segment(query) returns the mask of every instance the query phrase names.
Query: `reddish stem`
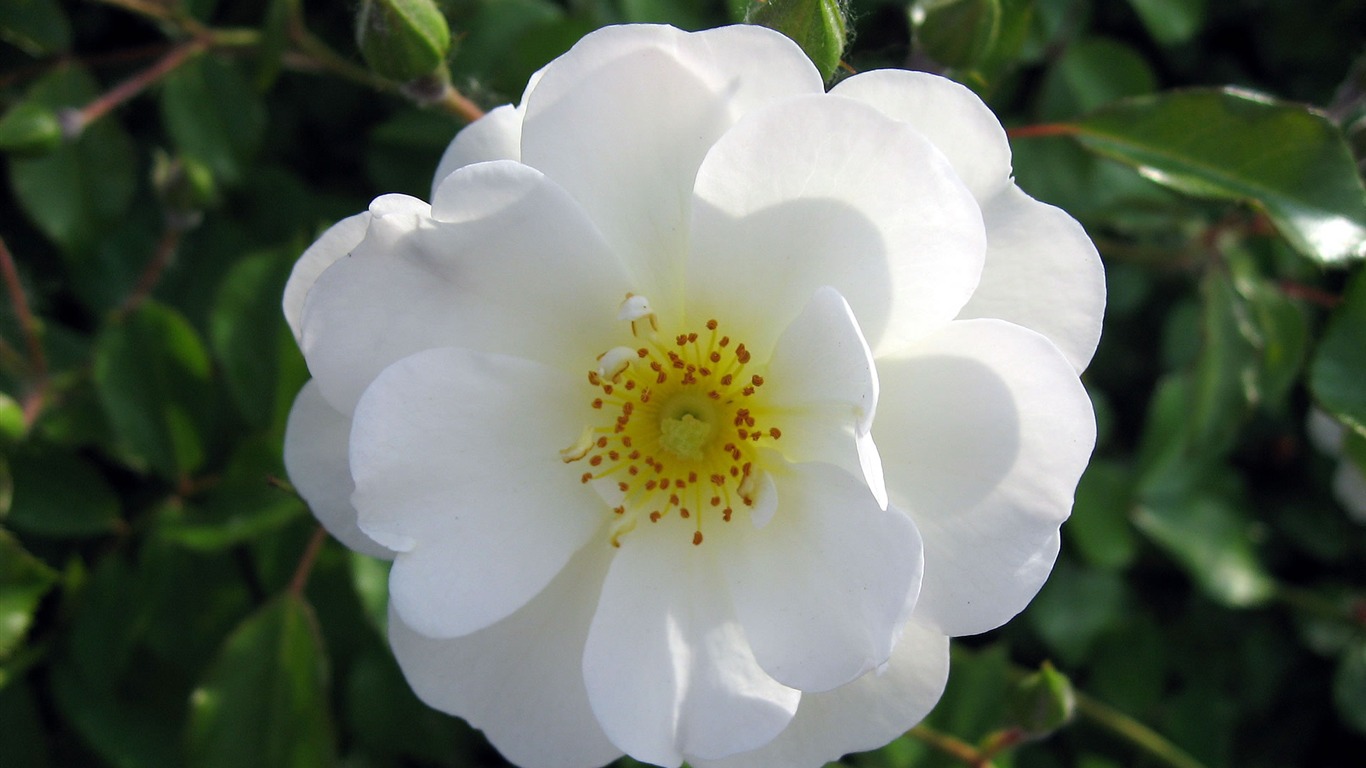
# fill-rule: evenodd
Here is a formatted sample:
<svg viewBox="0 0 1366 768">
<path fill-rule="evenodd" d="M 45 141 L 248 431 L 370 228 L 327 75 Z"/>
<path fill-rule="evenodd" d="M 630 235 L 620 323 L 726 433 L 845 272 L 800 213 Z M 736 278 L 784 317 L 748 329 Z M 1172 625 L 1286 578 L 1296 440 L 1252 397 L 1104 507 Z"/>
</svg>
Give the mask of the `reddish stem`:
<svg viewBox="0 0 1366 768">
<path fill-rule="evenodd" d="M 297 597 L 302 597 L 312 570 L 320 551 L 328 536 L 327 532 L 322 526 L 318 526 L 308 542 L 292 577 L 288 589 L 290 593 Z"/>
<path fill-rule="evenodd" d="M 177 227 L 167 227 L 158 242 L 154 254 L 144 267 L 135 286 L 116 312 L 119 315 L 125 315 L 135 310 L 148 299 L 172 260 L 181 240 L 182 230 Z"/>
<path fill-rule="evenodd" d="M 1005 129 L 1009 139 L 1051 137 L 1056 136 L 1069 136 L 1076 135 L 1080 131 L 1079 127 L 1073 124 L 1061 123 L 1051 123 L 1020 126 Z"/>
<path fill-rule="evenodd" d="M 207 39 L 196 38 L 173 48 L 154 64 L 126 80 L 81 108 L 69 114 L 63 127 L 70 139 L 80 135 L 84 128 L 141 92 L 176 69 L 192 57 L 207 49 L 208 43 Z"/>
<path fill-rule="evenodd" d="M 25 425 L 30 426 L 35 422 L 44 405 L 48 384 L 48 367 L 44 350 L 39 335 L 38 325 L 26 298 L 14 259 L 4 240 L 0 237 L 0 273 L 4 281 L 28 350 L 29 360 L 32 376 L 32 390 L 24 399 L 22 406 Z"/>
<path fill-rule="evenodd" d="M 1280 289 L 1287 297 L 1306 301 L 1326 309 L 1333 309 L 1343 302 L 1341 297 L 1319 288 L 1287 280 L 1282 280 L 1277 284 Z"/>
</svg>

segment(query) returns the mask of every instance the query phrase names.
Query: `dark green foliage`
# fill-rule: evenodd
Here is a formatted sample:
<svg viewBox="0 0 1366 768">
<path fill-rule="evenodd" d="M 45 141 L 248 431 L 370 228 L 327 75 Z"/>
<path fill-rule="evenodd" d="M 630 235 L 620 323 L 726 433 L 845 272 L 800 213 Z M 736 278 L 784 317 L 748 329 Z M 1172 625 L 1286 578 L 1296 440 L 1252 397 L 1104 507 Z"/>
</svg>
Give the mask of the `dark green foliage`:
<svg viewBox="0 0 1366 768">
<path fill-rule="evenodd" d="M 149 20 L 116 3 L 0 0 L 0 236 L 17 266 L 0 306 L 0 766 L 500 766 L 479 733 L 417 701 L 386 647 L 387 566 L 314 538 L 318 526 L 286 483 L 281 448 L 289 406 L 308 375 L 279 307 L 293 261 L 323 228 L 388 191 L 427 197 L 439 156 L 461 122 L 407 102 L 397 84 L 449 67 L 450 82 L 484 107 L 517 100 L 529 76 L 591 29 L 622 20 L 711 27 L 749 15 L 795 35 L 826 75 L 901 65 L 947 73 L 983 95 L 1011 130 L 1016 179 L 1028 193 L 1068 210 L 1087 227 L 1107 263 L 1108 310 L 1100 350 L 1085 376 L 1101 427 L 1095 458 L 1081 481 L 1053 576 L 1021 618 L 984 637 L 956 640 L 948 689 L 925 727 L 1018 768 L 1193 765 L 1263 768 L 1352 765 L 1366 750 L 1366 527 L 1350 518 L 1331 485 L 1343 466 L 1366 472 L 1366 196 L 1366 58 L 1359 59 L 1362 3 L 1210 0 L 923 0 L 896 2 L 665 0 L 449 0 L 404 17 L 405 3 L 175 0 L 135 5 L 173 10 Z M 80 128 L 76 112 L 154 66 L 206 28 L 221 37 Z M 963 765 L 920 733 L 843 763 L 874 768 Z M 1336 455 L 1312 447 L 1304 424 L 1314 406 L 1345 426 Z M 402 42 L 373 37 L 408 24 L 421 33 Z M 355 10 L 373 14 L 357 47 Z"/>
</svg>

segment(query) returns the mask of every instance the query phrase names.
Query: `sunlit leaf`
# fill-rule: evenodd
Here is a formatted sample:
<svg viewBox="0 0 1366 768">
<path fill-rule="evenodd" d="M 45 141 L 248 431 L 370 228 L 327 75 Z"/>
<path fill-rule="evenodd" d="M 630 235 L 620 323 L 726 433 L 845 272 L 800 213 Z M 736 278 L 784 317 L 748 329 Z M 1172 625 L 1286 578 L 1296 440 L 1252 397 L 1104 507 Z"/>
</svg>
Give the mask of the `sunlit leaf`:
<svg viewBox="0 0 1366 768">
<path fill-rule="evenodd" d="M 13 653 L 25 637 L 32 624 L 34 614 L 40 601 L 56 582 L 57 574 L 49 567 L 27 552 L 14 536 L 0 528 L 0 659 L 4 659 Z"/>
<path fill-rule="evenodd" d="M 1235 607 L 1246 607 L 1264 602 L 1274 592 L 1274 584 L 1259 559 L 1250 537 L 1250 524 L 1243 513 L 1226 499 L 1213 496 L 1200 496 L 1183 503 L 1151 504 L 1141 507 L 1134 519 L 1139 528 L 1176 559 L 1207 595 L 1216 602 Z"/>
<path fill-rule="evenodd" d="M 1311 390 L 1322 407 L 1361 434 L 1366 435 L 1366 270 L 1361 270 L 1350 285 L 1341 305 L 1334 312 L 1324 332 L 1313 361 L 1309 379 Z"/>
<path fill-rule="evenodd" d="M 1077 137 L 1086 148 L 1131 165 L 1149 178 L 1187 194 L 1218 199 L 1248 201 L 1262 209 L 1288 241 L 1304 254 L 1327 264 L 1366 256 L 1366 192 L 1339 129 L 1325 117 L 1304 107 L 1233 89 L 1215 90 L 1194 89 L 1125 100 L 1100 109 L 1077 123 Z"/>
</svg>

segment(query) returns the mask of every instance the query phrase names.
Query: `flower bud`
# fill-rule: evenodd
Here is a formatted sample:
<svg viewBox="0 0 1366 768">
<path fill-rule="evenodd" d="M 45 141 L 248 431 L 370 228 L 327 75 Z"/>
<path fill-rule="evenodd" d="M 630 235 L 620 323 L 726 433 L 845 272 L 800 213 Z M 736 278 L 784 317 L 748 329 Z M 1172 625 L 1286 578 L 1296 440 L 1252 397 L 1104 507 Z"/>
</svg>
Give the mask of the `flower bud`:
<svg viewBox="0 0 1366 768">
<path fill-rule="evenodd" d="M 372 70 L 383 77 L 402 84 L 428 76 L 442 68 L 451 47 L 451 37 L 446 19 L 432 0 L 363 0 L 358 13 L 356 30 L 357 42 L 364 58 Z"/>
<path fill-rule="evenodd" d="M 10 109 L 0 120 L 0 151 L 26 155 L 42 155 L 55 149 L 62 143 L 62 131 L 60 122 L 53 110 L 34 102 L 23 102 Z"/>
<path fill-rule="evenodd" d="M 828 81 L 838 66 L 848 39 L 848 33 L 843 2 L 839 0 L 757 0 L 746 14 L 745 22 L 767 27 L 779 31 L 796 41 L 816 65 L 823 77 Z"/>
<path fill-rule="evenodd" d="M 1027 738 L 1041 738 L 1066 725 L 1073 717 L 1075 706 L 1075 696 L 1070 680 L 1046 661 L 1038 671 L 1027 675 L 1018 681 L 1011 692 L 1009 702 L 1009 719 L 1014 726 L 1022 730 Z"/>
</svg>

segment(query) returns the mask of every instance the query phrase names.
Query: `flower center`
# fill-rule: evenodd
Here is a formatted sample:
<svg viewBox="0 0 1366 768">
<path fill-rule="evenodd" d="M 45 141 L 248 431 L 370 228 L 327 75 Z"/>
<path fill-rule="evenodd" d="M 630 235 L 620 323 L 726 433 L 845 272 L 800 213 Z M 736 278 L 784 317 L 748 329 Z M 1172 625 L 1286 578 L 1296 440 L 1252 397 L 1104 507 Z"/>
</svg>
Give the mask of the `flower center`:
<svg viewBox="0 0 1366 768">
<path fill-rule="evenodd" d="M 580 482 L 595 483 L 619 520 L 611 535 L 614 545 L 643 518 L 654 524 L 673 515 L 693 523 L 692 543 L 702 543 L 704 521 L 730 522 L 737 507 L 754 505 L 759 448 L 779 440 L 782 433 L 762 407 L 763 376 L 755 372 L 750 351 L 721 332 L 718 321 L 709 319 L 700 330 L 668 336 L 658 334 L 656 318 L 641 297 L 628 297 L 622 308 L 623 319 L 630 319 L 640 347 L 616 347 L 602 354 L 586 378 L 595 391 L 590 406 L 603 414 L 600 422 L 587 426 L 577 442 L 560 453 L 566 463 L 587 462 Z"/>
</svg>

